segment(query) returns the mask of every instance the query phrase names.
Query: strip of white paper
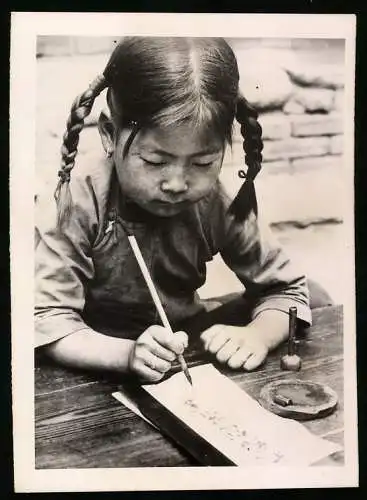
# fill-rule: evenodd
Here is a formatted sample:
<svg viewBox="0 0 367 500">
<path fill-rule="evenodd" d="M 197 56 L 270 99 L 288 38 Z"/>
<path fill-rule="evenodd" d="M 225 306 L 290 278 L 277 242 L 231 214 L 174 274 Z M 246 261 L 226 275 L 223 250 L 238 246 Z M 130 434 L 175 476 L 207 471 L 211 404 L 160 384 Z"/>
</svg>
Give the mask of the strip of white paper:
<svg viewBox="0 0 367 500">
<path fill-rule="evenodd" d="M 144 386 L 145 390 L 181 420 L 239 466 L 246 465 L 280 465 L 305 466 L 310 465 L 333 453 L 342 449 L 339 445 L 320 438 L 309 432 L 301 423 L 275 415 L 265 409 L 261 405 L 227 377 L 223 375 L 212 365 L 208 364 L 189 369 L 193 380 L 192 388 L 182 373 L 176 374 L 169 379 L 158 384 Z M 139 411 L 132 401 L 127 398 L 124 403 L 128 402 L 130 409 L 136 413 Z M 124 398 L 118 398 L 122 403 Z"/>
<path fill-rule="evenodd" d="M 112 393 L 112 396 L 130 410 L 143 419 L 148 423 L 154 427 L 157 428 L 154 424 L 143 415 L 136 404 L 125 392 L 121 391 L 117 391 L 117 392 Z"/>
</svg>

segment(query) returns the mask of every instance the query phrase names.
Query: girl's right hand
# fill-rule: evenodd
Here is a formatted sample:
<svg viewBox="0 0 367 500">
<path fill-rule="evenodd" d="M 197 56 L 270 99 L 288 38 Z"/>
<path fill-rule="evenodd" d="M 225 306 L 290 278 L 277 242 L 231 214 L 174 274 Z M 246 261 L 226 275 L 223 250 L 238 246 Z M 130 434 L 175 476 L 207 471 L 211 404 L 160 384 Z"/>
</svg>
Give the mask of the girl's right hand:
<svg viewBox="0 0 367 500">
<path fill-rule="evenodd" d="M 162 326 L 156 325 L 152 325 L 139 336 L 131 350 L 129 357 L 129 370 L 136 375 L 141 381 L 148 382 L 157 382 L 163 377 L 165 373 L 171 369 L 172 363 L 178 355 L 183 353 L 188 344 L 188 337 L 186 333 L 182 331 L 177 332 L 173 334 Z"/>
</svg>

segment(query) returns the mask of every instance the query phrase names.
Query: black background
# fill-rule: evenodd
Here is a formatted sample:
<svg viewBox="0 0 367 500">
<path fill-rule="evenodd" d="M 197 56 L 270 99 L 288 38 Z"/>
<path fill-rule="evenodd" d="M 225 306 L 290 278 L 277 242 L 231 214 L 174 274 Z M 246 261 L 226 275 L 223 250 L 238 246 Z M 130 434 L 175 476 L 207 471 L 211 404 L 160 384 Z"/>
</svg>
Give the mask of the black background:
<svg viewBox="0 0 367 500">
<path fill-rule="evenodd" d="M 158 499 L 215 498 L 274 498 L 295 497 L 299 499 L 312 498 L 363 496 L 366 484 L 366 455 L 367 445 L 366 436 L 367 418 L 366 414 L 367 384 L 366 370 L 367 362 L 367 305 L 366 301 L 367 293 L 367 161 L 366 154 L 367 134 L 366 130 L 367 112 L 366 98 L 367 90 L 366 72 L 367 64 L 367 8 L 365 1 L 309 0 L 277 1 L 233 1 L 227 0 L 219 2 L 186 1 L 176 2 L 159 2 L 145 1 L 95 2 L 57 1 L 50 0 L 41 2 L 11 2 L 6 11 L 1 10 L 1 24 L 3 70 L 1 80 L 1 129 L 3 136 L 1 143 L 2 160 L 1 165 L 2 181 L 0 185 L 3 190 L 1 200 L 1 248 L 0 271 L 1 281 L 0 304 L 2 319 L 0 337 L 1 371 L 0 414 L 1 426 L 0 445 L 1 469 L 0 493 L 2 498 L 10 498 L 13 494 L 12 432 L 11 421 L 11 351 L 10 334 L 11 328 L 10 299 L 9 242 L 9 175 L 8 136 L 9 124 L 9 81 L 8 77 L 10 44 L 9 40 L 11 11 L 33 12 L 41 11 L 78 12 L 174 12 L 273 13 L 295 13 L 356 14 L 357 26 L 355 123 L 356 140 L 355 145 L 355 199 L 357 300 L 356 304 L 357 318 L 358 408 L 360 489 L 321 489 L 258 491 L 172 492 L 88 493 L 88 495 L 108 496 L 115 495 L 119 498 Z M 51 493 L 34 495 L 52 498 L 74 498 L 75 493 Z M 80 492 L 78 496 L 87 495 Z"/>
</svg>

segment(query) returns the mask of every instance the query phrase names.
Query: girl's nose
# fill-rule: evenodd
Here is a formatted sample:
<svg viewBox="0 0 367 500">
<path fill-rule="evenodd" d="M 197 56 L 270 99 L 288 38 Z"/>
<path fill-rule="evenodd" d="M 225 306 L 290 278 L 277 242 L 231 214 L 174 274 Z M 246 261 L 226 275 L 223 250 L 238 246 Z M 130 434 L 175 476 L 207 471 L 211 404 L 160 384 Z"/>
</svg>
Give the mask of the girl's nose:
<svg viewBox="0 0 367 500">
<path fill-rule="evenodd" d="M 163 192 L 170 193 L 178 194 L 187 191 L 188 187 L 187 181 L 185 176 L 183 172 L 176 172 L 178 171 L 170 173 L 162 182 L 161 185 L 161 189 Z"/>
</svg>

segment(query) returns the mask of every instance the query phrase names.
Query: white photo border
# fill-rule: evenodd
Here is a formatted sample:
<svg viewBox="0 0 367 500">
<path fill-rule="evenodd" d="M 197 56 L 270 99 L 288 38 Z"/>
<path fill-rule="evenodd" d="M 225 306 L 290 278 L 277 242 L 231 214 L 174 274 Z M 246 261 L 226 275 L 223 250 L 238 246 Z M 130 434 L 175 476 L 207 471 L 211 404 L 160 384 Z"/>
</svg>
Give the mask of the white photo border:
<svg viewBox="0 0 367 500">
<path fill-rule="evenodd" d="M 48 12 L 38 13 L 16 12 L 11 15 L 10 136 L 10 187 L 12 330 L 13 435 L 14 447 L 14 487 L 17 492 L 113 491 L 244 489 L 338 487 L 358 486 L 358 465 L 355 300 L 354 229 L 354 92 L 356 19 L 354 15 L 304 14 L 186 14 L 82 13 Z M 260 38 L 333 38 L 344 39 L 346 57 L 344 166 L 346 192 L 345 207 L 346 249 L 344 265 L 350 267 L 349 280 L 345 285 L 351 300 L 344 306 L 345 465 L 339 467 L 291 468 L 282 467 L 256 468 L 223 467 L 92 469 L 35 470 L 34 406 L 33 305 L 34 297 L 33 200 L 35 176 L 36 42 L 38 35 L 67 35 L 110 36 L 115 35 L 211 36 Z"/>
</svg>

